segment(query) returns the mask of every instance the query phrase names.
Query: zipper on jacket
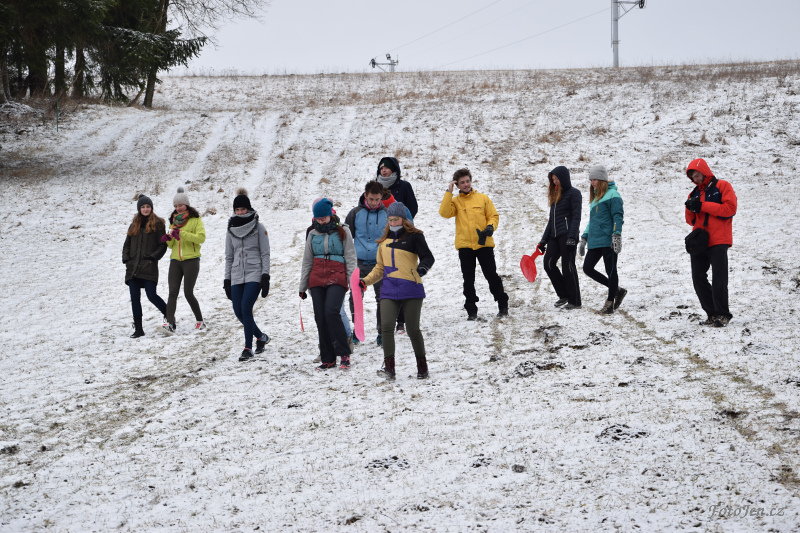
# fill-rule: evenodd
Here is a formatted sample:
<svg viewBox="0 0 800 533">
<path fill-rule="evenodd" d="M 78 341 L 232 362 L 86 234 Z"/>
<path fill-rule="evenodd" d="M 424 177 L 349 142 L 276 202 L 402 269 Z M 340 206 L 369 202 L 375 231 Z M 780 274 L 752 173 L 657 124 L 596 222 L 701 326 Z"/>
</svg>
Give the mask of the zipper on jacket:
<svg viewBox="0 0 800 533">
<path fill-rule="evenodd" d="M 568 222 L 568 218 L 566 216 L 565 218 L 565 222 L 567 231 L 569 230 Z"/>
</svg>

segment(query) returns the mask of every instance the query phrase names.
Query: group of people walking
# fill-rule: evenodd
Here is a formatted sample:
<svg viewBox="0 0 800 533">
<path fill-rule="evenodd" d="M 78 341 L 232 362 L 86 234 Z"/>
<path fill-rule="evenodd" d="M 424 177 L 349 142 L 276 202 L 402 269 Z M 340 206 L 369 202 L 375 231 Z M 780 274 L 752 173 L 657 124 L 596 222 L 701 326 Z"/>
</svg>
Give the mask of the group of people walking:
<svg viewBox="0 0 800 533">
<path fill-rule="evenodd" d="M 402 178 L 399 160 L 387 157 L 380 160 L 375 179 L 368 182 L 358 201 L 342 223 L 329 198 L 319 198 L 312 206 L 312 225 L 308 228 L 300 272 L 299 295 L 302 300 L 311 294 L 319 343 L 318 371 L 337 367 L 349 369 L 354 346 L 360 341 L 351 330 L 343 299 L 350 289 L 350 313 L 354 313 L 352 291 L 373 287 L 376 304 L 377 333 L 376 344 L 383 348 L 384 360 L 378 375 L 390 380 L 395 379 L 395 334 L 407 334 L 414 350 L 418 380 L 429 376 L 420 318 L 425 294 L 423 279 L 435 262 L 422 230 L 413 225 L 418 206 L 412 186 Z M 614 314 L 628 293 L 619 285 L 618 258 L 622 249 L 623 199 L 604 165 L 594 165 L 589 171 L 589 220 L 581 231 L 582 194 L 572 184 L 569 170 L 561 165 L 548 172 L 548 220 L 536 249 L 544 256 L 543 265 L 557 295 L 554 305 L 568 311 L 582 307 L 576 255 L 583 257 L 583 273 L 608 289 L 598 314 Z M 200 247 L 206 239 L 202 221 L 182 188 L 178 188 L 168 225 L 153 212 L 152 200 L 143 195 L 138 198 L 137 211 L 122 249 L 134 320 L 134 338 L 144 335 L 142 325 L 141 290 L 165 318 L 161 330 L 169 336 L 176 331 L 175 310 L 181 283 L 196 320 L 194 330 L 206 328 L 193 289 L 199 273 Z M 707 318 L 702 324 L 724 328 L 732 318 L 728 305 L 727 276 L 727 250 L 732 244 L 732 218 L 736 212 L 737 200 L 730 183 L 717 179 L 703 159 L 695 159 L 688 166 L 686 174 L 695 186 L 685 203 L 687 223 L 694 227 L 685 244 L 690 255 L 694 287 Z M 480 266 L 497 306 L 497 318 L 509 316 L 509 298 L 496 267 L 493 236 L 499 225 L 499 215 L 490 198 L 474 189 L 470 169 L 457 169 L 445 192 L 438 213 L 444 218 L 455 218 L 455 240 L 463 281 L 464 306 L 468 321 L 478 320 L 478 298 L 475 287 L 476 263 Z M 224 289 L 244 330 L 245 346 L 239 361 L 245 361 L 262 352 L 271 338 L 256 325 L 252 310 L 259 294 L 266 299 L 270 284 L 270 254 L 268 234 L 244 189 L 238 189 L 226 232 Z M 158 261 L 171 248 L 168 303 L 157 296 Z M 358 287 L 353 287 L 353 272 L 359 268 Z M 605 275 L 595 268 L 602 258 Z M 708 282 L 708 269 L 712 269 L 713 283 Z"/>
</svg>

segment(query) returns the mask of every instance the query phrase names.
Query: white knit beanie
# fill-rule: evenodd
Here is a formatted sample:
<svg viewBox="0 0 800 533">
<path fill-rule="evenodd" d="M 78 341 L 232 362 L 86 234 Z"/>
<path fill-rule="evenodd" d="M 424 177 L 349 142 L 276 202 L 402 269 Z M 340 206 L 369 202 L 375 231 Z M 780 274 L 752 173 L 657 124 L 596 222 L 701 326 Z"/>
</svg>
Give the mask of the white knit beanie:
<svg viewBox="0 0 800 533">
<path fill-rule="evenodd" d="M 188 196 L 185 192 L 183 187 L 178 187 L 177 192 L 173 199 L 173 206 L 182 204 L 187 206 L 187 207 L 191 205 Z"/>
<path fill-rule="evenodd" d="M 589 180 L 596 180 L 608 182 L 609 181 L 608 174 L 606 168 L 602 165 L 594 165 L 589 171 Z"/>
</svg>

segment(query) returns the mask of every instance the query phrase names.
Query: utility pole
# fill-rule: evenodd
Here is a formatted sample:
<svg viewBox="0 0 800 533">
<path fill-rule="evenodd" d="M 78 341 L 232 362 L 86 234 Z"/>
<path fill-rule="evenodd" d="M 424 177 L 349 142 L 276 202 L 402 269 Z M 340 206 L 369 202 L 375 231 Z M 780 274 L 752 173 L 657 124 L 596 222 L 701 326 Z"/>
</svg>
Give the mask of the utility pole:
<svg viewBox="0 0 800 533">
<path fill-rule="evenodd" d="M 386 63 L 377 63 L 374 57 L 368 64 L 374 68 L 379 68 L 386 73 L 386 69 L 383 68 L 383 66 L 389 66 L 389 73 L 394 73 L 396 65 L 399 63 L 399 59 L 393 60 L 388 52 L 385 58 L 390 62 Z"/>
<path fill-rule="evenodd" d="M 620 18 L 626 14 L 637 5 L 642 10 L 645 6 L 646 0 L 611 0 L 612 30 L 613 68 L 619 68 L 619 34 L 618 23 Z M 624 7 L 624 5 L 628 5 L 631 7 Z M 622 10 L 622 14 L 620 14 L 620 10 Z"/>
</svg>

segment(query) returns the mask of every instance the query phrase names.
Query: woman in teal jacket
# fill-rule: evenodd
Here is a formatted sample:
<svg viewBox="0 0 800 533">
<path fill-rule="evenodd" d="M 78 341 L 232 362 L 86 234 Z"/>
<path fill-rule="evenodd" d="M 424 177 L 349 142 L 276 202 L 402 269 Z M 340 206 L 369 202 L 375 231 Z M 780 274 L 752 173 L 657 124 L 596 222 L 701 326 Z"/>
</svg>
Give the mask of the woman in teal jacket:
<svg viewBox="0 0 800 533">
<path fill-rule="evenodd" d="M 590 214 L 589 221 L 582 235 L 579 252 L 581 256 L 585 255 L 583 270 L 586 275 L 608 288 L 608 295 L 603 307 L 599 310 L 597 314 L 611 314 L 619 307 L 627 293 L 625 289 L 619 287 L 617 264 L 618 255 L 621 250 L 621 231 L 623 223 L 623 202 L 614 182 L 609 182 L 606 168 L 602 164 L 591 167 L 589 174 L 590 184 Z M 602 256 L 608 278 L 594 269 Z"/>
</svg>

